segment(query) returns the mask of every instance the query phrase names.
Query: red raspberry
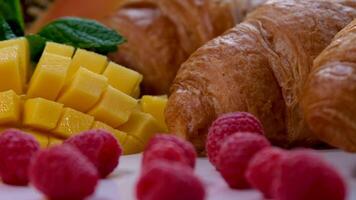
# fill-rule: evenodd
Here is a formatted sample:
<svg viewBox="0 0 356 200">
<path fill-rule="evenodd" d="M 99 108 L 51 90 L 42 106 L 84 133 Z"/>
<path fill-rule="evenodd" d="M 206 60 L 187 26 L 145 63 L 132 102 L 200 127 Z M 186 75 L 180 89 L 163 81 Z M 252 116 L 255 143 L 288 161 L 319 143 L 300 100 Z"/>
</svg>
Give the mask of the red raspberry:
<svg viewBox="0 0 356 200">
<path fill-rule="evenodd" d="M 173 143 L 179 146 L 176 148 L 180 148 L 184 151 L 185 155 L 189 162 L 189 164 L 193 169 L 195 166 L 195 164 L 197 155 L 195 149 L 192 144 L 187 141 L 172 135 L 158 135 L 151 139 L 150 141 L 146 147 L 146 151 L 153 147 L 151 146 L 159 145 L 162 143 Z"/>
<path fill-rule="evenodd" d="M 0 175 L 4 183 L 15 185 L 28 185 L 28 170 L 30 163 L 30 161 L 34 155 L 39 149 L 40 147 L 38 143 L 34 138 L 34 137 L 19 130 L 13 129 L 8 129 L 3 132 L 0 136 Z"/>
<path fill-rule="evenodd" d="M 173 163 L 162 160 L 157 160 L 154 162 L 150 163 L 147 167 L 142 173 L 138 181 L 136 188 L 136 195 L 138 200 L 203 200 L 205 197 L 205 189 L 203 185 L 199 179 L 194 175 L 193 170 L 187 166 L 177 162 Z"/>
<path fill-rule="evenodd" d="M 235 188 L 242 189 L 250 187 L 245 178 L 245 172 L 251 159 L 252 159 L 255 154 L 264 148 L 269 147 L 270 145 L 269 141 L 263 136 L 254 133 L 244 132 L 238 132 L 231 136 L 226 139 L 223 143 L 217 158 L 217 166 L 221 174 L 231 188 Z"/>
<path fill-rule="evenodd" d="M 274 186 L 274 193 L 273 197 L 278 200 L 344 200 L 346 197 L 346 189 L 345 182 L 336 170 L 317 155 L 312 150 L 297 150 L 290 153 L 282 159 L 279 175 Z"/>
<path fill-rule="evenodd" d="M 208 132 L 206 147 L 207 154 L 210 161 L 216 167 L 217 156 L 223 141 L 229 136 L 237 132 L 248 132 L 260 134 L 264 134 L 263 127 L 259 120 L 251 114 L 246 112 L 237 112 L 233 113 L 229 113 L 221 116 L 213 122 Z"/>
<path fill-rule="evenodd" d="M 266 148 L 257 153 L 254 157 L 250 162 L 245 175 L 250 185 L 259 190 L 263 193 L 266 198 L 272 198 L 273 190 L 273 185 L 275 181 L 280 168 L 281 161 L 283 157 L 287 152 L 278 148 L 272 147 L 270 148 Z"/>
<path fill-rule="evenodd" d="M 104 178 L 108 176 L 117 166 L 119 162 L 119 158 L 122 153 L 122 149 L 117 141 L 113 135 L 104 130 L 98 129 L 96 130 L 92 130 L 86 131 L 78 135 L 72 137 L 66 140 L 64 143 L 72 145 L 78 148 L 96 167 L 101 177 Z"/>
<path fill-rule="evenodd" d="M 94 193 L 98 180 L 98 174 L 94 165 L 82 154 L 75 148 L 69 145 L 62 145 L 60 146 L 56 146 L 39 152 L 34 158 L 31 163 L 30 170 L 30 179 L 32 183 L 38 190 L 42 192 L 52 200 L 80 200 Z"/>
</svg>

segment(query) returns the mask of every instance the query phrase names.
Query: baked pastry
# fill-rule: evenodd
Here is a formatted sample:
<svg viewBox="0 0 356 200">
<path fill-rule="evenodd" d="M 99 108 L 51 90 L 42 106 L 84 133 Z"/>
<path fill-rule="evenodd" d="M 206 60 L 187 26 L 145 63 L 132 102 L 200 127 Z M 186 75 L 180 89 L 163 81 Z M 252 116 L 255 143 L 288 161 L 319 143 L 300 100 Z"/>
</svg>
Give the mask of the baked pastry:
<svg viewBox="0 0 356 200">
<path fill-rule="evenodd" d="M 257 116 L 262 122 L 265 128 L 266 135 L 274 144 L 288 147 L 298 145 L 310 146 L 319 142 L 311 133 L 303 118 L 300 101 L 305 83 L 314 60 L 325 47 L 331 42 L 332 38 L 356 16 L 356 8 L 350 6 L 353 1 L 297 0 L 273 0 L 267 2 L 248 15 L 245 21 L 198 49 L 181 67 L 172 86 L 166 113 L 166 121 L 169 127 L 170 131 L 191 141 L 199 152 L 203 152 L 208 129 L 212 121 L 222 114 L 237 111 L 248 111 Z"/>
<path fill-rule="evenodd" d="M 303 106 L 305 118 L 311 129 L 320 139 L 334 146 L 350 151 L 356 152 L 356 62 L 356 19 L 348 25 L 348 26 L 338 33 L 331 44 L 315 59 L 313 68 L 305 87 L 305 92 L 303 98 Z"/>
<path fill-rule="evenodd" d="M 46 13 L 36 22 L 30 30 L 30 32 L 35 32 L 46 23 L 56 18 L 69 15 L 92 18 L 100 21 L 119 31 L 127 38 L 128 42 L 120 47 L 119 51 L 110 56 L 113 60 L 126 66 L 130 67 L 144 75 L 143 86 L 143 92 L 153 94 L 162 94 L 167 93 L 170 85 L 174 78 L 176 73 L 180 66 L 189 56 L 193 52 L 209 40 L 219 35 L 236 24 L 241 21 L 246 13 L 265 0 L 252 1 L 248 0 L 138 0 L 107 0 L 98 2 L 98 0 L 56 0 Z"/>
</svg>

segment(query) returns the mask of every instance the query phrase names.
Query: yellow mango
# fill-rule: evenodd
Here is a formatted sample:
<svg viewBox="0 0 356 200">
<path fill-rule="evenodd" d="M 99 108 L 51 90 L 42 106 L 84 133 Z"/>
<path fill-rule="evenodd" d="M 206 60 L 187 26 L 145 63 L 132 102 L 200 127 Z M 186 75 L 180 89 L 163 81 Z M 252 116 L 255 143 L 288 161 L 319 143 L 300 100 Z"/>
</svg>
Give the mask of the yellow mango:
<svg viewBox="0 0 356 200">
<path fill-rule="evenodd" d="M 75 110 L 70 108 L 64 108 L 62 114 L 62 115 L 57 126 L 53 131 L 58 136 L 63 138 L 67 138 L 71 136 L 90 129 L 91 128 L 94 121 L 94 117 Z"/>
<path fill-rule="evenodd" d="M 140 86 L 139 85 L 137 86 L 136 87 L 131 95 L 132 97 L 136 98 L 136 99 L 140 97 L 141 89 L 140 91 Z"/>
<path fill-rule="evenodd" d="M 137 100 L 114 88 L 109 85 L 107 89 L 104 93 L 100 101 L 93 109 L 89 111 L 89 114 L 93 116 L 98 120 L 102 121 L 113 127 L 117 127 L 124 123 L 128 120 L 130 115 L 137 105 Z"/>
<path fill-rule="evenodd" d="M 102 129 L 107 131 L 114 135 L 116 139 L 117 139 L 121 146 L 125 143 L 127 135 L 127 133 L 117 130 L 108 125 L 104 123 L 99 121 L 95 121 L 92 127 L 92 129 Z"/>
<path fill-rule="evenodd" d="M 19 55 L 20 73 L 22 81 L 22 83 L 27 83 L 27 79 L 29 75 L 30 59 L 29 45 L 27 39 L 23 37 L 20 37 L 22 38 L 18 38 L 9 40 L 0 41 L 0 48 L 2 48 L 14 46 L 18 46 Z"/>
<path fill-rule="evenodd" d="M 131 95 L 133 94 L 135 90 L 139 85 L 142 80 L 142 75 L 137 72 L 130 69 L 124 67 L 113 62 L 110 62 L 107 67 L 103 74 L 103 75 L 107 77 L 110 85 L 115 88 L 125 93 L 126 94 Z"/>
<path fill-rule="evenodd" d="M 162 130 L 158 124 L 156 119 L 154 119 L 151 115 L 147 113 L 139 112 L 136 111 L 131 114 L 129 121 L 124 124 L 118 128 L 119 130 L 123 131 L 132 136 L 133 136 L 138 139 L 144 144 L 145 144 L 157 133 L 161 132 Z"/>
<path fill-rule="evenodd" d="M 125 144 L 123 145 L 123 149 L 124 155 L 127 155 L 139 153 L 143 151 L 145 147 L 143 143 L 141 141 L 130 135 L 128 135 Z"/>
<path fill-rule="evenodd" d="M 75 49 L 74 47 L 68 45 L 56 43 L 54 42 L 46 42 L 46 44 L 45 48 L 43 52 L 50 53 L 67 57 L 72 57 L 73 54 Z"/>
<path fill-rule="evenodd" d="M 24 125 L 34 128 L 36 128 L 44 130 L 50 130 L 55 128 L 61 116 L 63 107 L 63 104 L 58 103 L 53 101 L 51 101 L 41 98 L 35 98 L 33 99 L 29 99 L 25 102 L 24 107 L 24 117 L 23 121 Z"/>
<path fill-rule="evenodd" d="M 25 132 L 33 136 L 40 145 L 41 148 L 47 148 L 49 145 L 49 135 L 48 135 L 45 133 L 40 132 L 35 130 L 29 129 L 24 129 Z"/>
<path fill-rule="evenodd" d="M 56 146 L 57 145 L 61 145 L 63 142 L 63 140 L 53 137 L 49 137 L 49 140 L 48 147 Z"/>
<path fill-rule="evenodd" d="M 107 64 L 107 57 L 99 54 L 82 49 L 77 49 L 73 57 L 73 60 L 69 68 L 68 74 L 68 78 L 71 79 L 73 75 L 77 72 L 77 70 L 81 67 L 85 68 L 95 73 L 101 74 L 104 70 Z"/>
<path fill-rule="evenodd" d="M 108 86 L 107 78 L 99 74 L 90 71 L 84 68 L 80 68 L 74 76 L 73 80 L 71 82 L 60 96 L 61 97 L 57 100 L 65 105 L 65 106 L 70 107 L 82 112 L 86 112 L 93 107 L 100 98 L 102 94 Z"/>
<path fill-rule="evenodd" d="M 4 92 L 0 92 L 0 124 L 3 125 L 15 124 L 19 122 L 20 122 L 21 112 L 21 101 L 19 96 L 12 90 L 9 90 Z"/>
<path fill-rule="evenodd" d="M 68 68 L 71 61 L 70 57 L 66 57 L 48 53 L 43 53 L 32 77 L 30 83 L 29 88 L 27 94 L 29 98 L 40 97 L 51 100 L 55 100 L 59 94 L 61 89 L 64 85 L 67 73 Z"/>
<path fill-rule="evenodd" d="M 158 122 L 162 129 L 166 131 L 168 130 L 167 126 L 165 122 L 165 118 L 164 114 L 167 103 L 168 100 L 166 96 L 152 96 L 147 95 L 143 96 L 140 102 L 141 108 L 143 112 L 151 114 Z"/>
<path fill-rule="evenodd" d="M 13 90 L 18 94 L 22 94 L 24 85 L 25 84 L 23 79 L 21 76 L 21 72 L 19 58 L 18 46 L 10 46 L 12 47 L 8 47 L 0 49 L 0 91 Z"/>
</svg>

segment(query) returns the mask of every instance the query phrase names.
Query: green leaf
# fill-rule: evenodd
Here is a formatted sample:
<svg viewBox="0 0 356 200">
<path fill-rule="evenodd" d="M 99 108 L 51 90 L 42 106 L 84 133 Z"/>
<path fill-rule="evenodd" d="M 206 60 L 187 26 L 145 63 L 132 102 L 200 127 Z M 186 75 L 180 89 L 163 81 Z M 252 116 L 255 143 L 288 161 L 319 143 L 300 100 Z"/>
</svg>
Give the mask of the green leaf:
<svg viewBox="0 0 356 200">
<path fill-rule="evenodd" d="M 115 31 L 103 25 L 96 21 L 79 18 L 71 17 L 65 17 L 52 22 L 44 27 L 42 29 L 38 34 L 51 41 L 52 41 L 69 45 L 79 48 L 81 48 L 97 52 L 102 54 L 106 54 L 117 50 L 117 46 L 127 41 L 119 34 Z"/>
<path fill-rule="evenodd" d="M 14 38 L 16 38 L 16 36 L 11 29 L 11 28 L 7 22 L 6 22 L 4 18 L 0 16 L 0 41 L 2 40 L 6 40 Z"/>
<path fill-rule="evenodd" d="M 45 47 L 47 40 L 39 35 L 27 35 L 26 37 L 29 43 L 31 56 L 31 60 L 34 62 L 37 62 L 41 56 L 42 53 Z"/>
<path fill-rule="evenodd" d="M 25 25 L 24 24 L 24 20 L 22 12 L 20 0 L 0 0 L 0 14 L 7 22 L 16 36 L 23 36 L 24 34 L 24 29 Z"/>
</svg>

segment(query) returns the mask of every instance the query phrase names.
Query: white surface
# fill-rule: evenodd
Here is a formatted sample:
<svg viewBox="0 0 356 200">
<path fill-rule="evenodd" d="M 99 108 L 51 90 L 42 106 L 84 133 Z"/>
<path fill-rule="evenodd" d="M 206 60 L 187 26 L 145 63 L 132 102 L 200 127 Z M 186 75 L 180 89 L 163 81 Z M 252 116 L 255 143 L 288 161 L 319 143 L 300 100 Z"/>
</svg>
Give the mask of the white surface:
<svg viewBox="0 0 356 200">
<path fill-rule="evenodd" d="M 141 159 L 141 155 L 135 155 L 133 156 L 126 156 L 121 158 L 119 168 L 113 173 L 109 179 L 101 181 L 94 195 L 87 200 L 134 200 L 134 192 L 135 184 L 139 171 Z M 263 199 L 257 191 L 249 190 L 242 191 L 229 189 L 223 180 L 206 159 L 198 159 L 196 172 L 206 185 L 208 196 L 207 200 L 261 200 Z M 325 151 L 320 154 L 335 166 L 341 173 L 347 181 L 349 189 L 349 193 L 348 200 L 356 200 L 356 154 L 349 154 L 342 152 Z M 18 187 L 8 186 L 0 183 L 0 200 L 44 200 L 45 198 L 31 187 Z"/>
</svg>

